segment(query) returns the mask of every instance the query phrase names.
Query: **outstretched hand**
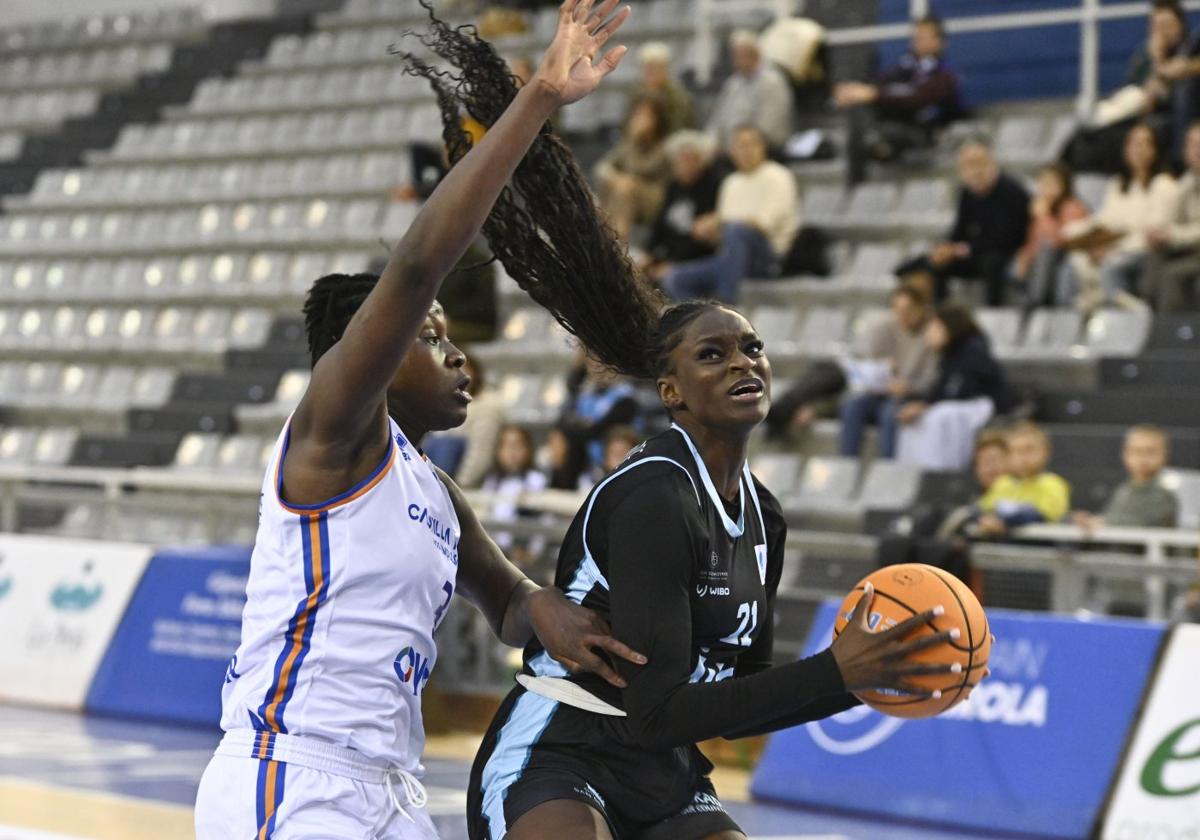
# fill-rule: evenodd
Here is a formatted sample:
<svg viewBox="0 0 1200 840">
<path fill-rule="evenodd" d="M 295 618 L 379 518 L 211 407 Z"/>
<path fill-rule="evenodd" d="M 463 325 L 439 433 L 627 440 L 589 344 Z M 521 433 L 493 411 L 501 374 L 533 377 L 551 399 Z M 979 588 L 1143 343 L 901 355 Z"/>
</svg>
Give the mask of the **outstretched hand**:
<svg viewBox="0 0 1200 840">
<path fill-rule="evenodd" d="M 875 689 L 890 689 L 921 697 L 939 697 L 940 691 L 931 693 L 913 684 L 909 678 L 914 676 L 962 672 L 960 664 L 946 665 L 910 662 L 906 658 L 911 654 L 929 647 L 944 644 L 958 637 L 959 631 L 955 629 L 907 639 L 913 632 L 943 613 L 940 607 L 915 615 L 885 631 L 873 632 L 869 629 L 868 618 L 875 593 L 872 585 L 868 584 L 843 630 L 831 647 L 847 691 L 854 692 Z"/>
<path fill-rule="evenodd" d="M 594 612 L 570 601 L 557 588 L 548 586 L 531 594 L 528 599 L 526 610 L 532 628 L 548 654 L 573 673 L 593 672 L 619 689 L 627 685 L 603 656 L 597 653 L 596 649 L 642 666 L 648 661 L 645 656 L 634 651 L 613 637 L 609 625 Z"/>
<path fill-rule="evenodd" d="M 560 105 L 569 104 L 585 97 L 595 89 L 603 78 L 616 68 L 627 50 L 623 45 L 614 48 L 597 61 L 601 48 L 628 17 L 631 10 L 627 7 L 612 15 L 620 0 L 603 0 L 597 9 L 593 9 L 594 0 L 566 0 L 560 8 L 557 32 L 532 80 L 553 94 Z"/>
</svg>

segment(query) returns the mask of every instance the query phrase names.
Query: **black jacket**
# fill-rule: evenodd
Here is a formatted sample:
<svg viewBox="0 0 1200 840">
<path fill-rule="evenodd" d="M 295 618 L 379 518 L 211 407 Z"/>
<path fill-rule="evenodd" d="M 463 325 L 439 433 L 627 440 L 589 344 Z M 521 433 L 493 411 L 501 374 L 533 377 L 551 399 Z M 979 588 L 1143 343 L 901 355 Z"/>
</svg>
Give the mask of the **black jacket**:
<svg viewBox="0 0 1200 840">
<path fill-rule="evenodd" d="M 939 375 L 934 385 L 923 398 L 927 402 L 933 403 L 946 400 L 968 400 L 987 396 L 994 401 L 998 415 L 1007 412 L 1012 406 L 1012 399 L 1003 369 L 993 355 L 987 337 L 980 334 L 965 337 L 944 350 L 939 362 Z"/>
</svg>

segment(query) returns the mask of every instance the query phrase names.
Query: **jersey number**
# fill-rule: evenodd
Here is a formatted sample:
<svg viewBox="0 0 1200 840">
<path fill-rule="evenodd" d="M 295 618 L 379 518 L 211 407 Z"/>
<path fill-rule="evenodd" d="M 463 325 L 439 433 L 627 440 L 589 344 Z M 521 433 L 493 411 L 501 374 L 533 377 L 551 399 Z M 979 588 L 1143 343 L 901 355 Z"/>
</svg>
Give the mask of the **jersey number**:
<svg viewBox="0 0 1200 840">
<path fill-rule="evenodd" d="M 737 616 L 740 621 L 740 625 L 736 631 L 720 640 L 725 643 L 745 647 L 751 646 L 758 622 L 758 604 L 756 600 L 752 602 L 744 602 L 739 605 Z"/>
</svg>

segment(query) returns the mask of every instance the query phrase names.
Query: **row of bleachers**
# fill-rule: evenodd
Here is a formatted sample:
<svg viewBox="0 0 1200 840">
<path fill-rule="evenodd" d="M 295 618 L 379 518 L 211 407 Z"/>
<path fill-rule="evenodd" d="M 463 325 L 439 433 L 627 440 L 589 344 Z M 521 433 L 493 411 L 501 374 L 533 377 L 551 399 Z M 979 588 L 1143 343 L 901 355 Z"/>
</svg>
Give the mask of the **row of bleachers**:
<svg viewBox="0 0 1200 840">
<path fill-rule="evenodd" d="M 69 459 L 78 438 L 78 430 L 67 427 L 21 427 L 11 426 L 0 430 L 0 465 L 55 466 L 64 465 Z"/>
<path fill-rule="evenodd" d="M 1144 346 L 1150 331 L 1150 315 L 1143 311 L 1099 310 L 1086 320 L 1079 311 L 1068 309 L 1038 309 L 1027 315 L 1016 309 L 981 309 L 977 314 L 981 325 L 990 336 L 998 356 L 1007 359 L 1036 359 L 1089 358 L 1105 355 L 1136 355 Z M 770 352 L 785 355 L 831 356 L 846 353 L 860 341 L 875 321 L 886 313 L 876 306 L 858 310 L 848 306 L 784 307 L 763 304 L 750 312 L 750 318 L 767 344 Z M 569 353 L 562 331 L 544 309 L 527 306 L 512 313 L 500 332 L 505 346 L 515 350 Z"/>
<path fill-rule="evenodd" d="M 435 103 L 414 105 L 358 107 L 337 111 L 234 118 L 184 120 L 153 125 L 134 124 L 123 129 L 112 151 L 95 156 L 96 162 L 176 160 L 200 162 L 206 160 L 246 157 L 247 158 L 336 152 L 349 150 L 380 149 L 392 151 L 415 139 L 439 143 L 441 136 L 441 119 Z"/>
<path fill-rule="evenodd" d="M 84 86 L 100 87 L 115 83 L 127 83 L 143 73 L 165 71 L 171 62 L 172 47 L 165 43 L 152 44 L 136 44 L 89 50 L 73 50 L 69 52 L 16 56 L 0 60 L 0 89 L 27 91 L 34 88 L 76 88 Z"/>
<path fill-rule="evenodd" d="M 99 102 L 100 94 L 97 90 L 83 89 L 63 90 L 0 94 L 0 129 L 38 130 L 53 127 L 68 119 L 82 116 L 94 112 Z"/>
<path fill-rule="evenodd" d="M 51 20 L 3 28 L 0 32 L 0 55 L 73 49 L 84 46 L 101 46 L 138 41 L 167 40 L 202 31 L 204 24 L 202 13 L 198 6 L 150 10 L 132 14 L 85 17 L 69 20 Z"/>
<path fill-rule="evenodd" d="M 230 79 L 210 79 L 201 84 L 187 110 L 188 115 L 217 115 L 265 112 L 309 111 L 324 108 L 344 108 L 350 105 L 364 104 L 379 105 L 399 102 L 432 100 L 432 93 L 424 80 L 405 73 L 400 61 L 396 60 L 391 66 L 375 66 L 359 69 L 340 69 L 291 72 L 285 75 L 243 76 Z"/>
<path fill-rule="evenodd" d="M 148 352 L 171 353 L 219 354 L 228 349 L 248 349 L 262 346 L 268 335 L 273 317 L 268 310 L 243 307 L 149 307 L 61 306 L 56 308 L 0 309 L 0 354 L 77 355 L 107 353 L 144 354 Z"/>
<path fill-rule="evenodd" d="M 411 181 L 411 157 L 406 150 L 275 159 L 167 165 L 139 164 L 99 168 L 55 169 L 42 172 L 28 198 L 10 204 L 13 208 L 24 206 L 45 209 L 134 206 L 239 200 L 370 193 L 385 194 L 390 187 Z"/>
<path fill-rule="evenodd" d="M 244 475 L 261 476 L 270 460 L 275 441 L 275 435 L 267 437 L 250 434 L 223 435 L 208 433 L 191 433 L 183 436 L 170 468 L 177 470 L 211 472 L 221 475 Z"/>
<path fill-rule="evenodd" d="M 133 408 L 155 408 L 164 404 L 170 396 L 178 373 L 173 367 L 151 367 L 139 368 L 127 365 L 69 364 L 50 362 L 0 362 L 0 405 L 10 408 L 42 410 L 74 410 L 120 412 Z"/>
<path fill-rule="evenodd" d="M 347 201 L 316 199 L 306 201 L 246 202 L 238 204 L 211 204 L 165 212 L 161 210 L 61 213 L 25 213 L 0 216 L 0 255 L 112 254 L 185 250 L 189 249 L 256 248 L 303 243 L 313 248 L 319 242 L 329 248 L 348 243 L 363 244 L 377 241 L 384 221 L 384 201 L 372 199 L 360 199 Z"/>
<path fill-rule="evenodd" d="M 22 261 L 0 260 L 0 298 L 10 303 L 125 302 L 150 302 L 159 303 L 224 298 L 246 302 L 284 298 L 291 301 L 303 296 L 316 278 L 333 272 L 350 273 L 363 270 L 369 258 L 364 252 L 292 251 L 283 252 L 225 253 L 210 255 L 173 255 L 150 259 Z"/>
</svg>

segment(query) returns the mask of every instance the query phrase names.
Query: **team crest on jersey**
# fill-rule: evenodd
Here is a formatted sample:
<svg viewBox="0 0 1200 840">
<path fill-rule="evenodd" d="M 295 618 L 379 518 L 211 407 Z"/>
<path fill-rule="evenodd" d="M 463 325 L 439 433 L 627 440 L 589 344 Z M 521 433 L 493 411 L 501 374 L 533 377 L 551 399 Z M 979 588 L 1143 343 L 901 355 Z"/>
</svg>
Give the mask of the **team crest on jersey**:
<svg viewBox="0 0 1200 840">
<path fill-rule="evenodd" d="M 431 674 L 430 660 L 411 646 L 400 651 L 395 660 L 393 666 L 396 673 L 402 683 L 412 686 L 413 694 L 419 696 L 421 691 Z"/>
<path fill-rule="evenodd" d="M 767 544 L 762 544 L 754 546 L 756 560 L 761 583 L 765 586 L 766 571 L 767 565 Z"/>
<path fill-rule="evenodd" d="M 411 461 L 411 456 L 408 450 L 408 443 L 401 433 L 395 433 L 395 440 L 401 455 L 405 461 Z"/>
</svg>

